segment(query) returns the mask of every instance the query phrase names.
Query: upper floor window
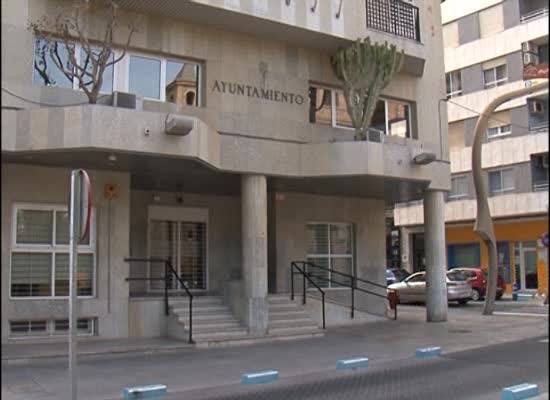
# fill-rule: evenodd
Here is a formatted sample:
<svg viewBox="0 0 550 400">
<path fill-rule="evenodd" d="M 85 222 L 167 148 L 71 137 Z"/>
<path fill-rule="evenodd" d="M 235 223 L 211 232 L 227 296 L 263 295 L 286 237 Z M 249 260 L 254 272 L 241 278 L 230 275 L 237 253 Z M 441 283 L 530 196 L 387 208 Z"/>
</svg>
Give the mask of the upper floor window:
<svg viewBox="0 0 550 400">
<path fill-rule="evenodd" d="M 420 42 L 420 35 L 419 12 L 418 8 L 410 1 L 394 0 L 366 0 L 365 4 L 366 8 L 366 24 L 367 28 L 378 30 L 395 35 L 415 40 Z"/>
<path fill-rule="evenodd" d="M 127 52 L 125 57 L 121 61 L 114 65 L 107 66 L 103 75 L 101 93 L 109 93 L 113 91 L 130 92 L 147 99 L 157 100 L 192 106 L 198 106 L 200 101 L 199 91 L 200 73 L 200 64 L 196 62 L 180 59 L 165 58 L 152 55 Z M 79 60 L 79 65 L 90 69 L 91 65 L 87 59 L 87 54 L 77 42 L 69 49 L 61 42 L 55 42 L 48 44 L 44 39 L 36 39 L 35 44 L 33 79 L 33 83 L 41 85 L 79 89 L 77 80 L 72 80 L 59 69 L 56 64 L 68 65 L 69 51 L 75 51 L 75 59 Z M 116 49 L 111 56 L 111 61 L 119 54 Z"/>
<path fill-rule="evenodd" d="M 446 84 L 447 98 L 455 97 L 462 94 L 462 87 L 461 70 L 450 72 L 446 74 Z"/>
<path fill-rule="evenodd" d="M 506 124 L 508 125 L 504 125 L 487 129 L 487 137 L 488 141 L 504 137 L 509 135 L 512 133 L 510 124 Z"/>
<path fill-rule="evenodd" d="M 483 70 L 484 78 L 484 84 L 485 88 L 490 88 L 502 85 L 506 83 L 508 79 L 507 74 L 507 68 L 506 64 L 504 64 L 488 69 Z"/>
<path fill-rule="evenodd" d="M 467 180 L 465 176 L 460 176 L 456 177 L 451 177 L 451 190 L 448 197 L 449 200 L 455 200 L 465 198 L 468 196 Z"/>
<path fill-rule="evenodd" d="M 339 90 L 315 86 L 311 86 L 309 90 L 310 96 L 310 101 L 309 122 L 337 127 L 353 129 L 353 125 L 350 117 L 347 111 L 345 98 L 343 92 Z M 380 134 L 404 137 L 408 138 L 412 137 L 411 126 L 411 107 L 410 103 L 395 100 L 385 99 L 380 99 L 376 106 L 369 130 Z"/>
<path fill-rule="evenodd" d="M 59 69 L 57 65 L 62 65 L 68 69 L 71 65 L 69 62 L 69 52 L 74 52 L 75 59 L 78 60 L 79 65 L 89 71 L 91 70 L 92 66 L 89 62 L 89 57 L 79 44 L 75 43 L 68 48 L 62 41 L 48 41 L 38 38 L 35 42 L 33 69 L 33 83 L 46 86 L 53 86 L 74 89 L 79 89 L 79 84 L 77 79 L 73 80 L 70 76 L 66 75 Z M 114 67 L 111 65 L 105 68 L 102 85 L 100 91 L 104 93 L 112 92 L 113 88 L 114 72 Z M 99 49 L 93 47 L 94 56 L 98 54 Z M 114 54 L 111 54 L 110 61 L 114 61 Z"/>
<path fill-rule="evenodd" d="M 505 169 L 490 171 L 488 175 L 489 179 L 489 189 L 491 195 L 497 195 L 512 191 L 515 189 L 514 184 L 514 178 L 513 169 L 509 168 L 510 169 Z"/>
<path fill-rule="evenodd" d="M 14 206 L 13 221 L 10 278 L 10 297 L 56 297 L 69 295 L 69 226 L 67 207 L 30 204 L 23 204 Z M 93 296 L 95 292 L 95 244 L 94 235 L 95 225 L 92 220 L 91 229 L 88 235 L 78 247 L 77 284 L 77 292 L 79 296 Z"/>
</svg>

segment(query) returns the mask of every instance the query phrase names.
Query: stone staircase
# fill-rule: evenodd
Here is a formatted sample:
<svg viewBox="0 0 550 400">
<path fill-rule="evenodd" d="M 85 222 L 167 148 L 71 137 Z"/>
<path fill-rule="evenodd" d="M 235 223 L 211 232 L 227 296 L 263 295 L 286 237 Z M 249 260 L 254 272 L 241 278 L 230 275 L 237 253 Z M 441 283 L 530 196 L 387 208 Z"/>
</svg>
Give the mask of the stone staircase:
<svg viewBox="0 0 550 400">
<path fill-rule="evenodd" d="M 291 302 L 288 294 L 283 295 L 268 295 L 269 313 L 268 334 L 264 336 L 250 336 L 248 331 L 233 314 L 229 306 L 225 304 L 221 296 L 195 296 L 193 300 L 193 339 L 197 347 L 214 347 L 247 344 L 269 341 L 297 339 L 323 336 L 324 332 L 320 329 L 316 322 L 312 320 L 297 301 Z M 173 297 L 169 299 L 170 314 L 168 322 L 168 332 L 169 336 L 187 341 L 189 336 L 188 324 L 189 318 L 189 299 L 184 297 L 175 298 Z"/>
<path fill-rule="evenodd" d="M 268 295 L 269 312 L 268 335 L 273 336 L 293 338 L 300 338 L 324 336 L 324 332 L 313 319 L 311 319 L 307 311 L 301 305 L 298 301 L 291 301 L 289 294 Z"/>
<path fill-rule="evenodd" d="M 235 317 L 228 306 L 223 302 L 223 298 L 219 296 L 195 296 L 193 299 L 193 339 L 198 346 L 204 345 L 208 346 L 211 343 L 240 339 L 244 339 L 248 337 L 248 331 Z M 189 298 L 169 298 L 170 316 L 168 330 L 169 335 L 184 340 L 188 340 L 189 330 L 188 324 L 189 320 Z"/>
</svg>

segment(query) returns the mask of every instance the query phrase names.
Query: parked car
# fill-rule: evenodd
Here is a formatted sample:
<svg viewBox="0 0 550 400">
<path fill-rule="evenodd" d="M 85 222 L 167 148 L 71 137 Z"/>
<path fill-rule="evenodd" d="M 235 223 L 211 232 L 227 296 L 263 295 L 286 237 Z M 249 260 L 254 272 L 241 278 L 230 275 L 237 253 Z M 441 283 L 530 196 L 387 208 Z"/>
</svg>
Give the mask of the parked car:
<svg viewBox="0 0 550 400">
<path fill-rule="evenodd" d="M 472 268 L 460 267 L 452 269 L 452 271 L 460 271 L 464 273 L 468 276 L 468 281 L 472 287 L 473 291 L 472 296 L 472 300 L 477 301 L 481 300 L 485 297 L 487 285 L 487 272 L 478 268 Z M 496 299 L 500 299 L 502 297 L 505 290 L 505 286 L 504 279 L 499 274 L 497 277 L 497 288 Z"/>
<path fill-rule="evenodd" d="M 387 286 L 394 283 L 403 281 L 406 278 L 410 275 L 410 273 L 404 269 L 400 268 L 391 268 L 386 270 L 386 282 Z"/>
<path fill-rule="evenodd" d="M 411 275 L 401 282 L 395 283 L 388 286 L 388 289 L 396 290 L 398 303 L 404 303 L 425 302 L 426 283 L 425 278 L 425 270 Z M 465 273 L 455 270 L 447 271 L 447 293 L 448 301 L 456 301 L 462 305 L 467 303 L 472 297 L 472 288 L 468 281 L 468 277 Z"/>
</svg>

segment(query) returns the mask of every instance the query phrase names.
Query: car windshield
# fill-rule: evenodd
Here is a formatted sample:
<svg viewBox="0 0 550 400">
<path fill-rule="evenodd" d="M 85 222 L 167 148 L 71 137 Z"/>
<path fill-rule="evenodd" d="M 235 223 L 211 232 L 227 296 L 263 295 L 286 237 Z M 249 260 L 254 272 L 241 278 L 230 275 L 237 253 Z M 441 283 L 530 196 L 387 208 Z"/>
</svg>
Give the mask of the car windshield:
<svg viewBox="0 0 550 400">
<path fill-rule="evenodd" d="M 460 271 L 452 271 L 447 273 L 447 276 L 450 281 L 463 281 L 467 280 L 468 276 L 466 272 Z"/>
<path fill-rule="evenodd" d="M 404 279 L 410 275 L 407 271 L 401 269 L 397 269 L 392 271 L 398 280 L 400 280 L 400 281 Z"/>
</svg>

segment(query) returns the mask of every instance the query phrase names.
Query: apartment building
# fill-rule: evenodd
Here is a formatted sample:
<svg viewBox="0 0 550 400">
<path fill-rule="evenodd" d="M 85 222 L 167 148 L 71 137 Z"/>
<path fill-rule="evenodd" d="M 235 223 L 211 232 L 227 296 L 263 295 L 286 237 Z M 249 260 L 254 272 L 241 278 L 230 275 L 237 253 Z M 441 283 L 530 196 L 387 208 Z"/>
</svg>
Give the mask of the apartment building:
<svg viewBox="0 0 550 400">
<path fill-rule="evenodd" d="M 452 182 L 446 201 L 445 210 L 448 267 L 466 266 L 487 267 L 488 257 L 485 247 L 473 230 L 476 208 L 471 163 L 473 132 L 479 114 L 490 101 L 499 95 L 532 83 L 541 78 L 548 78 L 548 2 L 532 0 L 489 0 L 470 2 L 447 0 L 442 4 L 442 19 L 445 54 L 446 99 L 442 103 L 446 102 Z M 490 195 L 489 204 L 494 221 L 497 240 L 499 268 L 510 292 L 513 283 L 517 282 L 521 290 L 545 292 L 547 288 L 547 272 L 538 251 L 547 251 L 537 241 L 548 229 L 548 90 L 515 99 L 502 104 L 491 117 L 482 148 L 482 162 Z M 424 244 L 421 206 L 415 203 L 397 206 L 394 216 L 401 233 L 401 260 L 403 265 L 412 271 L 424 269 Z"/>
<path fill-rule="evenodd" d="M 350 322 L 348 286 L 336 277 L 338 272 L 385 284 L 385 205 L 427 198 L 441 206 L 450 181 L 446 128 L 440 132 L 434 112 L 445 93 L 440 6 L 437 0 L 412 2 L 374 0 L 359 1 L 275 0 L 118 0 L 122 21 L 140 21 L 124 59 L 106 70 L 99 104 L 89 104 L 77 85 L 52 68 L 45 80 L 40 59 L 43 40 L 29 32 L 27 24 L 70 3 L 59 0 L 7 0 L 2 2 L 2 340 L 50 340 L 67 334 L 68 254 L 67 204 L 70 170 L 85 167 L 92 182 L 92 223 L 89 235 L 79 246 L 78 293 L 80 297 L 79 328 L 82 334 L 110 338 L 169 336 L 186 338 L 190 330 L 187 290 L 193 294 L 193 338 L 204 343 L 260 337 L 318 334 L 321 321 L 321 300 L 311 297 L 303 310 L 288 300 L 293 281 L 299 294 L 305 277 L 291 275 L 291 261 L 307 260 L 323 267 L 306 292 L 318 296 L 317 285 L 327 293 L 326 327 Z M 341 85 L 331 70 L 330 55 L 366 35 L 376 42 L 392 43 L 405 53 L 404 67 L 385 90 L 379 103 L 369 141 L 355 141 L 343 100 Z M 386 304 L 384 296 L 355 294 L 356 318 L 385 318 Z M 100 39 L 102 18 L 92 14 L 87 21 L 93 39 Z M 152 261 L 127 261 L 127 257 L 146 259 L 170 259 L 172 267 Z M 423 154 L 436 154 L 436 160 L 428 164 L 413 161 Z M 442 253 L 436 240 L 427 255 Z M 434 216 L 431 223 L 443 228 L 443 220 Z"/>
</svg>

